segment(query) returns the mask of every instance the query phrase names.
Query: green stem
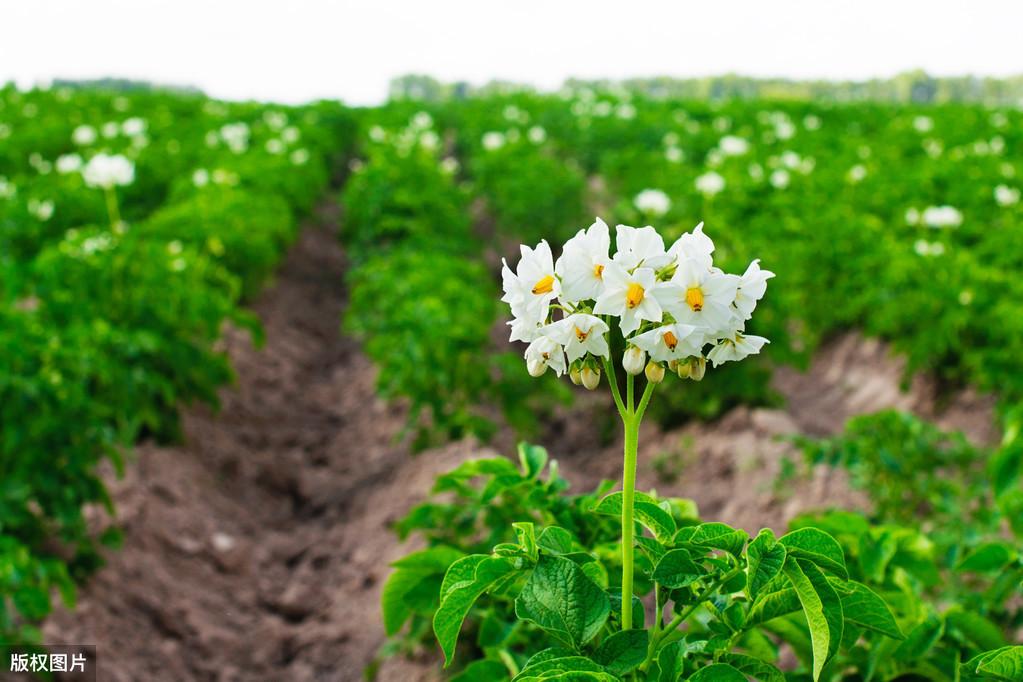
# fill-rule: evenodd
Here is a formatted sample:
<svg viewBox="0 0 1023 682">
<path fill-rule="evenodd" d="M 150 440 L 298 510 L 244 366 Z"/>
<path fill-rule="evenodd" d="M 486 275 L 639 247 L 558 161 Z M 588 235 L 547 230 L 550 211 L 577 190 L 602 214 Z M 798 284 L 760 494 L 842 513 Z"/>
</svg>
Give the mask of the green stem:
<svg viewBox="0 0 1023 682">
<path fill-rule="evenodd" d="M 113 187 L 105 187 L 105 193 L 106 205 L 112 229 L 116 230 L 121 222 L 116 194 Z"/>
<path fill-rule="evenodd" d="M 628 378 L 629 410 L 624 420 L 624 429 L 625 435 L 624 448 L 623 495 L 622 520 L 622 552 L 623 556 L 622 577 L 622 630 L 632 629 L 632 605 L 634 562 L 634 499 L 638 446 L 638 432 L 639 422 L 632 410 L 633 378 L 630 374 Z"/>
<path fill-rule="evenodd" d="M 502 662 L 509 671 L 512 677 L 514 677 L 518 675 L 520 671 L 518 666 L 509 652 L 505 649 L 502 649 L 497 653 Z"/>
<path fill-rule="evenodd" d="M 621 396 L 618 385 L 613 362 L 608 357 L 604 357 L 603 362 L 614 400 L 623 421 L 626 419 L 626 411 Z"/>
</svg>

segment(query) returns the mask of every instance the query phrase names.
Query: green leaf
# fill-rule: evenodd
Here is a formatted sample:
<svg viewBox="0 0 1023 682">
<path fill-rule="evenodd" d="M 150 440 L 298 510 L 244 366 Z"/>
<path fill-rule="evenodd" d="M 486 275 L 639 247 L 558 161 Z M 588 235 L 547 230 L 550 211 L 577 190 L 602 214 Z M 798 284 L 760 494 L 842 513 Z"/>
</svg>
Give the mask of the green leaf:
<svg viewBox="0 0 1023 682">
<path fill-rule="evenodd" d="M 600 631 L 610 612 L 610 602 L 607 594 L 583 572 L 577 564 L 565 558 L 545 555 L 541 555 L 535 569 L 515 602 L 515 611 L 518 618 L 528 620 L 567 642 L 577 650 Z"/>
<path fill-rule="evenodd" d="M 445 656 L 445 667 L 451 663 L 460 630 L 465 617 L 477 599 L 495 583 L 516 570 L 515 563 L 509 559 L 484 555 L 470 555 L 455 562 L 449 567 L 441 588 L 441 599 L 439 607 L 434 615 L 433 626 L 434 632 Z"/>
<path fill-rule="evenodd" d="M 979 674 L 989 676 L 994 679 L 1009 682 L 1017 682 L 1023 679 L 1023 646 L 1010 646 L 995 651 L 985 655 L 976 667 L 975 672 Z"/>
<path fill-rule="evenodd" d="M 534 478 L 542 472 L 548 460 L 548 454 L 545 448 L 540 446 L 532 445 L 523 442 L 518 445 L 518 452 L 523 474 L 527 478 Z"/>
<path fill-rule="evenodd" d="M 506 667 L 499 662 L 494 660 L 485 659 L 474 661 L 471 663 L 461 672 L 450 679 L 449 682 L 495 682 L 499 680 L 507 680 L 509 677 L 509 673 Z"/>
<path fill-rule="evenodd" d="M 649 632 L 644 629 L 632 629 L 615 632 L 604 640 L 594 654 L 594 659 L 606 668 L 608 672 L 621 677 L 633 670 L 643 663 L 648 652 L 649 642 Z"/>
<path fill-rule="evenodd" d="M 692 560 L 688 551 L 684 549 L 673 549 L 664 554 L 654 567 L 652 578 L 656 582 L 671 589 L 677 589 L 688 585 L 706 575 L 706 570 Z"/>
<path fill-rule="evenodd" d="M 761 682 L 785 682 L 785 675 L 773 665 L 749 655 L 733 653 L 726 653 L 720 656 L 720 660 L 731 665 L 744 674 L 752 677 Z"/>
<path fill-rule="evenodd" d="M 518 542 L 521 548 L 530 559 L 535 562 L 538 557 L 538 550 L 534 525 L 530 522 L 517 522 L 512 524 L 517 536 Z"/>
<path fill-rule="evenodd" d="M 711 665 L 701 668 L 688 678 L 688 682 L 747 682 L 746 676 L 741 672 L 732 666 L 724 663 L 716 663 Z"/>
<path fill-rule="evenodd" d="M 827 579 L 814 563 L 808 560 L 796 559 L 791 556 L 786 560 L 783 570 L 796 592 L 806 618 L 811 638 L 813 659 L 813 678 L 816 682 L 819 678 L 824 666 L 837 651 L 841 641 L 844 621 L 841 600 Z"/>
<path fill-rule="evenodd" d="M 671 515 L 658 505 L 657 501 L 648 495 L 636 491 L 633 505 L 635 519 L 654 534 L 656 538 L 662 542 L 667 542 L 673 537 L 677 530 L 675 522 Z M 592 511 L 602 514 L 621 518 L 623 506 L 623 493 L 619 491 L 605 496 Z"/>
<path fill-rule="evenodd" d="M 1019 440 L 1007 443 L 993 453 L 988 462 L 989 479 L 994 488 L 996 498 L 1017 484 L 1023 474 L 1023 439 Z"/>
<path fill-rule="evenodd" d="M 865 533 L 859 537 L 859 562 L 866 578 L 870 581 L 876 583 L 883 583 L 886 570 L 889 563 L 894 557 L 898 550 L 898 543 L 889 530 L 885 529 L 878 529 L 874 531 Z"/>
<path fill-rule="evenodd" d="M 618 679 L 607 673 L 602 666 L 586 657 L 573 654 L 562 649 L 548 649 L 530 658 L 526 665 L 514 679 L 513 682 L 538 682 L 542 680 L 590 680 L 604 682 L 613 682 Z"/>
<path fill-rule="evenodd" d="M 797 611 L 802 608 L 799 598 L 794 588 L 789 587 L 784 589 L 766 593 L 762 593 L 751 609 L 746 623 L 753 625 L 760 624 Z"/>
<path fill-rule="evenodd" d="M 901 640 L 905 638 L 887 604 L 882 598 L 863 584 L 853 581 L 849 581 L 842 584 L 843 589 L 839 592 L 843 613 L 846 621 L 868 630 L 874 631 L 894 639 Z"/>
<path fill-rule="evenodd" d="M 906 638 L 894 652 L 893 657 L 897 660 L 907 662 L 919 659 L 926 655 L 944 633 L 944 622 L 932 614 L 911 630 Z"/>
<path fill-rule="evenodd" d="M 989 542 L 981 545 L 964 558 L 957 566 L 959 570 L 983 573 L 988 573 L 1000 571 L 1017 558 L 1017 552 L 1012 546 L 1002 542 Z"/>
<path fill-rule="evenodd" d="M 953 608 L 944 614 L 946 624 L 946 628 L 950 626 L 958 630 L 980 650 L 996 650 L 1008 644 L 1001 629 L 991 621 L 977 613 Z"/>
<path fill-rule="evenodd" d="M 699 546 L 723 550 L 739 558 L 749 536 L 744 531 L 735 529 L 723 523 L 712 522 L 700 524 L 686 542 Z"/>
<path fill-rule="evenodd" d="M 684 670 L 684 662 L 689 650 L 685 645 L 684 640 L 676 640 L 663 647 L 659 652 L 657 660 L 659 671 L 659 679 L 655 682 L 676 682 L 682 674 Z"/>
<path fill-rule="evenodd" d="M 571 533 L 563 528 L 556 526 L 551 526 L 544 529 L 539 536 L 537 540 L 537 544 L 541 549 L 550 554 L 560 555 L 574 553 L 574 539 Z"/>
<path fill-rule="evenodd" d="M 778 540 L 785 547 L 789 556 L 810 561 L 820 568 L 834 573 L 844 578 L 848 578 L 844 554 L 840 544 L 830 535 L 819 529 L 811 527 L 805 527 L 787 534 Z"/>
<path fill-rule="evenodd" d="M 786 557 L 785 547 L 777 542 L 772 531 L 764 528 L 749 545 L 747 549 L 747 594 L 751 600 L 755 601 L 762 589 L 780 573 Z"/>
</svg>

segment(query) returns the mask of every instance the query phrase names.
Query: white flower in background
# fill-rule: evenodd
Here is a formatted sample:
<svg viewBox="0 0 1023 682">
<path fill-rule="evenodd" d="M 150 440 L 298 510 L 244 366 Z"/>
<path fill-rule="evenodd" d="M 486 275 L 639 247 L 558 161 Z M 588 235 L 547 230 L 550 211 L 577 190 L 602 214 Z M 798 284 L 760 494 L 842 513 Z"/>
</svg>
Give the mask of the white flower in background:
<svg viewBox="0 0 1023 682">
<path fill-rule="evenodd" d="M 921 219 L 920 212 L 917 208 L 911 207 L 906 210 L 905 215 L 905 220 L 908 225 L 918 225 Z"/>
<path fill-rule="evenodd" d="M 6 139 L 6 138 L 10 137 L 11 132 L 11 128 L 8 124 L 0 123 L 0 140 Z"/>
<path fill-rule="evenodd" d="M 621 103 L 616 109 L 616 114 L 618 118 L 625 120 L 630 120 L 635 118 L 637 112 L 636 107 L 629 103 Z"/>
<path fill-rule="evenodd" d="M 529 374 L 534 377 L 540 377 L 550 368 L 554 370 L 557 376 L 561 376 L 566 370 L 565 354 L 562 346 L 547 336 L 540 336 L 529 344 L 524 354 Z"/>
<path fill-rule="evenodd" d="M 288 126 L 281 131 L 280 136 L 281 140 L 290 145 L 295 143 L 300 139 L 301 135 L 299 129 L 293 126 Z"/>
<path fill-rule="evenodd" d="M 705 161 L 706 166 L 713 168 L 719 167 L 724 161 L 726 157 L 719 149 L 716 148 L 709 150 L 706 156 Z"/>
<path fill-rule="evenodd" d="M 537 144 L 541 144 L 546 141 L 547 137 L 546 130 L 541 126 L 533 126 L 528 131 L 527 135 L 530 142 Z"/>
<path fill-rule="evenodd" d="M 989 143 L 989 147 L 992 154 L 1001 155 L 1005 150 L 1006 143 L 1003 137 L 999 135 L 992 138 Z"/>
<path fill-rule="evenodd" d="M 210 174 L 208 170 L 201 168 L 195 170 L 192 175 L 192 182 L 195 187 L 200 188 L 207 186 L 210 181 Z"/>
<path fill-rule="evenodd" d="M 104 123 L 101 129 L 101 133 L 104 138 L 111 139 L 117 137 L 120 132 L 120 125 L 116 122 L 111 121 Z"/>
<path fill-rule="evenodd" d="M 107 189 L 117 186 L 130 185 L 134 180 L 134 164 L 128 159 L 121 155 L 98 154 L 90 159 L 83 169 L 82 174 L 87 185 Z"/>
<path fill-rule="evenodd" d="M 12 198 L 16 195 L 17 191 L 16 187 L 4 176 L 0 176 L 0 199 L 8 199 Z"/>
<path fill-rule="evenodd" d="M 1010 163 L 1004 162 L 1000 164 L 999 171 L 1003 178 L 1014 178 L 1016 175 L 1015 167 Z"/>
<path fill-rule="evenodd" d="M 991 125 L 997 128 L 1005 128 L 1008 124 L 1008 118 L 1005 113 L 999 111 L 991 114 L 990 121 Z"/>
<path fill-rule="evenodd" d="M 919 239 L 914 244 L 914 250 L 918 255 L 926 257 L 935 257 L 943 255 L 945 251 L 944 243 L 936 242 L 931 243 L 924 239 Z"/>
<path fill-rule="evenodd" d="M 598 317 L 588 314 L 575 313 L 546 326 L 542 331 L 543 335 L 547 336 L 563 346 L 569 363 L 583 357 L 588 353 L 601 358 L 609 357 L 609 349 L 606 334 L 609 330 L 608 325 Z"/>
<path fill-rule="evenodd" d="M 738 156 L 746 154 L 749 150 L 750 146 L 748 141 L 743 138 L 733 135 L 728 135 L 721 138 L 719 142 L 718 149 L 726 156 Z"/>
<path fill-rule="evenodd" d="M 754 163 L 749 165 L 748 172 L 750 176 L 754 181 L 759 182 L 764 179 L 764 170 L 762 166 L 758 163 Z"/>
<path fill-rule="evenodd" d="M 1019 202 L 1021 194 L 1019 188 L 1012 188 L 1006 185 L 1002 184 L 995 187 L 994 192 L 994 196 L 996 203 L 1000 206 L 1004 207 L 1013 205 Z"/>
<path fill-rule="evenodd" d="M 504 260 L 502 272 L 504 295 L 501 300 L 509 304 L 515 317 L 520 318 L 526 323 L 526 328 L 531 328 L 535 322 L 544 322 L 548 316 L 550 302 L 561 293 L 561 284 L 555 273 L 552 252 L 546 241 L 541 241 L 534 250 L 524 245 L 520 247 L 521 257 L 514 274 Z M 519 328 L 513 326 L 513 333 Z"/>
<path fill-rule="evenodd" d="M 774 133 L 778 140 L 787 140 L 792 138 L 796 132 L 796 126 L 783 114 L 774 121 Z"/>
<path fill-rule="evenodd" d="M 385 129 L 378 125 L 374 125 L 369 129 L 368 136 L 373 142 L 380 143 L 386 140 L 387 136 Z"/>
<path fill-rule="evenodd" d="M 438 134 L 430 129 L 420 134 L 418 141 L 421 147 L 430 151 L 436 151 L 440 146 L 440 138 Z"/>
<path fill-rule="evenodd" d="M 750 264 L 745 272 L 740 278 L 736 295 L 733 305 L 743 321 L 751 319 L 757 303 L 762 299 L 766 292 L 767 280 L 774 277 L 775 273 L 760 268 L 759 259 L 755 259 Z"/>
<path fill-rule="evenodd" d="M 665 156 L 666 160 L 672 163 L 681 163 L 684 159 L 684 153 L 682 149 L 676 146 L 670 146 L 665 149 Z"/>
<path fill-rule="evenodd" d="M 277 131 L 282 129 L 288 123 L 288 118 L 285 113 L 276 111 L 269 110 L 263 113 L 263 120 L 271 129 Z"/>
<path fill-rule="evenodd" d="M 731 120 L 727 117 L 722 116 L 718 116 L 713 120 L 712 124 L 715 131 L 719 132 L 724 132 L 728 130 L 731 126 Z"/>
<path fill-rule="evenodd" d="M 941 206 L 932 206 L 928 207 L 922 212 L 922 222 L 929 227 L 938 229 L 943 228 L 951 228 L 958 227 L 962 224 L 963 216 L 959 210 L 951 206 L 945 205 Z"/>
<path fill-rule="evenodd" d="M 73 130 L 72 137 L 72 141 L 79 146 L 88 146 L 93 144 L 97 138 L 97 134 L 96 129 L 88 125 L 80 125 Z"/>
<path fill-rule="evenodd" d="M 710 339 L 726 333 L 733 327 L 737 316 L 732 307 L 737 297 L 737 290 L 741 280 L 738 276 L 708 269 L 695 259 L 686 259 L 679 262 L 676 270 L 670 281 L 670 285 L 659 288 L 655 294 L 662 307 L 678 322 L 701 327 Z"/>
<path fill-rule="evenodd" d="M 782 165 L 789 169 L 796 169 L 800 167 L 802 160 L 799 154 L 788 149 L 787 151 L 783 152 L 779 160 Z"/>
<path fill-rule="evenodd" d="M 695 181 L 695 188 L 704 195 L 713 196 L 724 190 L 726 182 L 723 176 L 712 170 L 697 177 Z"/>
<path fill-rule="evenodd" d="M 624 269 L 630 271 L 641 266 L 654 269 L 662 268 L 671 261 L 665 249 L 663 239 L 652 226 L 637 228 L 618 224 L 616 228 L 616 242 L 617 252 L 612 260 Z"/>
<path fill-rule="evenodd" d="M 433 127 L 433 119 L 430 113 L 425 111 L 419 111 L 410 119 L 410 126 L 417 130 L 426 130 Z"/>
<path fill-rule="evenodd" d="M 274 155 L 278 155 L 283 153 L 285 149 L 285 145 L 280 139 L 272 138 L 265 143 L 265 148 L 267 152 Z"/>
<path fill-rule="evenodd" d="M 250 130 L 247 124 L 243 122 L 238 122 L 226 124 L 220 128 L 220 136 L 224 141 L 232 152 L 236 154 L 240 154 L 246 151 L 249 144 Z"/>
<path fill-rule="evenodd" d="M 310 154 L 308 150 L 304 148 L 300 148 L 291 152 L 289 158 L 292 164 L 298 166 L 304 165 L 310 160 Z"/>
<path fill-rule="evenodd" d="M 598 217 L 592 226 L 585 230 L 581 230 L 564 245 L 563 251 L 555 266 L 556 274 L 561 280 L 563 298 L 571 302 L 597 299 L 603 288 L 603 273 L 610 260 L 609 253 L 610 239 L 608 226 Z"/>
<path fill-rule="evenodd" d="M 139 117 L 133 117 L 127 119 L 121 123 L 120 129 L 123 134 L 128 137 L 134 137 L 142 135 L 146 130 L 147 126 L 145 120 Z"/>
<path fill-rule="evenodd" d="M 847 172 L 847 178 L 849 182 L 855 184 L 860 182 L 866 178 L 867 174 L 867 170 L 865 166 L 861 164 L 856 164 Z"/>
<path fill-rule="evenodd" d="M 701 328 L 691 325 L 674 323 L 658 327 L 634 337 L 630 340 L 635 346 L 649 354 L 650 358 L 659 362 L 667 362 L 676 361 L 701 354 L 702 347 L 705 343 L 704 332 Z"/>
<path fill-rule="evenodd" d="M 710 351 L 707 356 L 715 368 L 726 362 L 743 360 L 750 355 L 758 354 L 764 345 L 770 342 L 765 337 L 746 335 L 739 331 L 737 331 L 727 337 L 720 340 Z"/>
<path fill-rule="evenodd" d="M 501 148 L 505 145 L 505 135 L 498 131 L 489 131 L 484 134 L 481 142 L 484 149 L 488 151 L 494 151 Z"/>
<path fill-rule="evenodd" d="M 643 320 L 661 322 L 663 313 L 661 306 L 654 295 L 657 282 L 654 270 L 648 267 L 637 267 L 631 273 L 612 260 L 603 273 L 605 287 L 594 307 L 593 312 L 598 315 L 612 315 L 621 318 L 620 324 L 622 332 L 627 336 L 637 330 Z"/>
<path fill-rule="evenodd" d="M 28 211 L 40 221 L 45 222 L 49 220 L 54 215 L 55 206 L 53 200 L 44 200 L 30 199 L 27 205 Z"/>
<path fill-rule="evenodd" d="M 459 161 L 454 157 L 446 157 L 440 161 L 440 167 L 442 172 L 448 175 L 454 175 L 459 171 L 460 167 Z"/>
<path fill-rule="evenodd" d="M 804 128 L 809 131 L 815 131 L 820 129 L 822 124 L 821 120 L 818 116 L 811 114 L 804 117 L 803 122 Z"/>
<path fill-rule="evenodd" d="M 776 169 L 771 174 L 769 180 L 770 184 L 777 189 L 783 189 L 789 186 L 790 180 L 790 175 L 788 171 L 784 169 Z"/>
<path fill-rule="evenodd" d="M 913 122 L 913 126 L 916 131 L 920 133 L 927 133 L 934 129 L 933 119 L 927 116 L 921 115 L 914 118 Z"/>
<path fill-rule="evenodd" d="M 638 210 L 644 213 L 659 217 L 667 213 L 671 206 L 671 201 L 666 193 L 658 189 L 645 189 L 637 194 L 633 203 Z"/>
<path fill-rule="evenodd" d="M 613 106 L 611 102 L 605 101 L 600 101 L 595 104 L 592 110 L 594 115 L 598 117 L 606 117 L 610 116 L 613 110 Z"/>
<path fill-rule="evenodd" d="M 679 145 L 681 140 L 679 134 L 673 131 L 665 134 L 662 139 L 663 144 L 668 147 L 675 146 Z"/>
<path fill-rule="evenodd" d="M 503 117 L 507 120 L 513 122 L 520 122 L 520 119 L 523 117 L 523 113 L 517 106 L 509 104 L 503 109 Z M 528 120 L 528 114 L 524 117 Z"/>
<path fill-rule="evenodd" d="M 57 158 L 55 166 L 58 172 L 64 175 L 77 172 L 81 169 L 84 162 L 81 156 L 75 153 L 62 155 Z"/>
</svg>

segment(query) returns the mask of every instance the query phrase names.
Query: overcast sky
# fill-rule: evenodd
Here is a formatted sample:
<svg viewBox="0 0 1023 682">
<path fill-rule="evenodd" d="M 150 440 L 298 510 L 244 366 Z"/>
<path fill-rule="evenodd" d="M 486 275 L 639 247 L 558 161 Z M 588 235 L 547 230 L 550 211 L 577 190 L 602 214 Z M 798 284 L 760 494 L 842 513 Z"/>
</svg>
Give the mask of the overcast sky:
<svg viewBox="0 0 1023 682">
<path fill-rule="evenodd" d="M 860 79 L 919 68 L 938 75 L 976 74 L 1001 76 L 1023 73 L 1023 0 L 833 0 L 743 1 L 633 0 L 614 2 L 571 0 L 435 0 L 431 2 L 387 0 L 6 0 L 0 21 L 0 82 L 14 79 L 26 85 L 59 77 L 117 76 L 196 85 L 217 97 L 272 99 L 294 102 L 325 96 L 363 105 L 383 100 L 390 77 L 413 72 L 480 83 L 497 77 L 554 88 L 567 77 L 694 76 L 733 72 L 747 75 Z"/>
</svg>

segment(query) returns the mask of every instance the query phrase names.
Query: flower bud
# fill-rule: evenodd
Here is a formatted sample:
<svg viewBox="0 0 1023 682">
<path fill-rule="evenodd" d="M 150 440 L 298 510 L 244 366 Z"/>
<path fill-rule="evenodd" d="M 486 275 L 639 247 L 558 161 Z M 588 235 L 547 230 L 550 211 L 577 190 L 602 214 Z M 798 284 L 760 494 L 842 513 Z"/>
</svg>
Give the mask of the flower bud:
<svg viewBox="0 0 1023 682">
<path fill-rule="evenodd" d="M 589 390 L 594 390 L 599 386 L 601 375 L 600 370 L 587 366 L 581 370 L 581 382 L 584 387 Z"/>
<path fill-rule="evenodd" d="M 643 372 L 646 364 L 646 352 L 635 346 L 629 346 L 624 354 L 622 363 L 624 368 L 627 373 L 634 376 Z"/>
<path fill-rule="evenodd" d="M 695 381 L 701 381 L 705 375 L 706 365 L 706 359 L 701 356 L 689 359 L 689 378 Z"/>
<path fill-rule="evenodd" d="M 680 379 L 686 379 L 690 377 L 690 363 L 688 359 L 676 362 L 674 370 Z"/>
<path fill-rule="evenodd" d="M 647 363 L 645 370 L 645 374 L 648 381 L 653 384 L 658 384 L 663 380 L 665 373 L 665 369 L 661 363 L 651 361 Z"/>
<path fill-rule="evenodd" d="M 527 365 L 527 370 L 532 377 L 539 377 L 544 374 L 548 367 L 546 360 L 539 356 L 532 358 L 528 358 L 526 363 Z"/>
<path fill-rule="evenodd" d="M 571 380 L 573 384 L 578 385 L 582 385 L 582 380 L 580 371 L 578 367 L 573 366 L 570 370 L 569 375 Z"/>
</svg>

